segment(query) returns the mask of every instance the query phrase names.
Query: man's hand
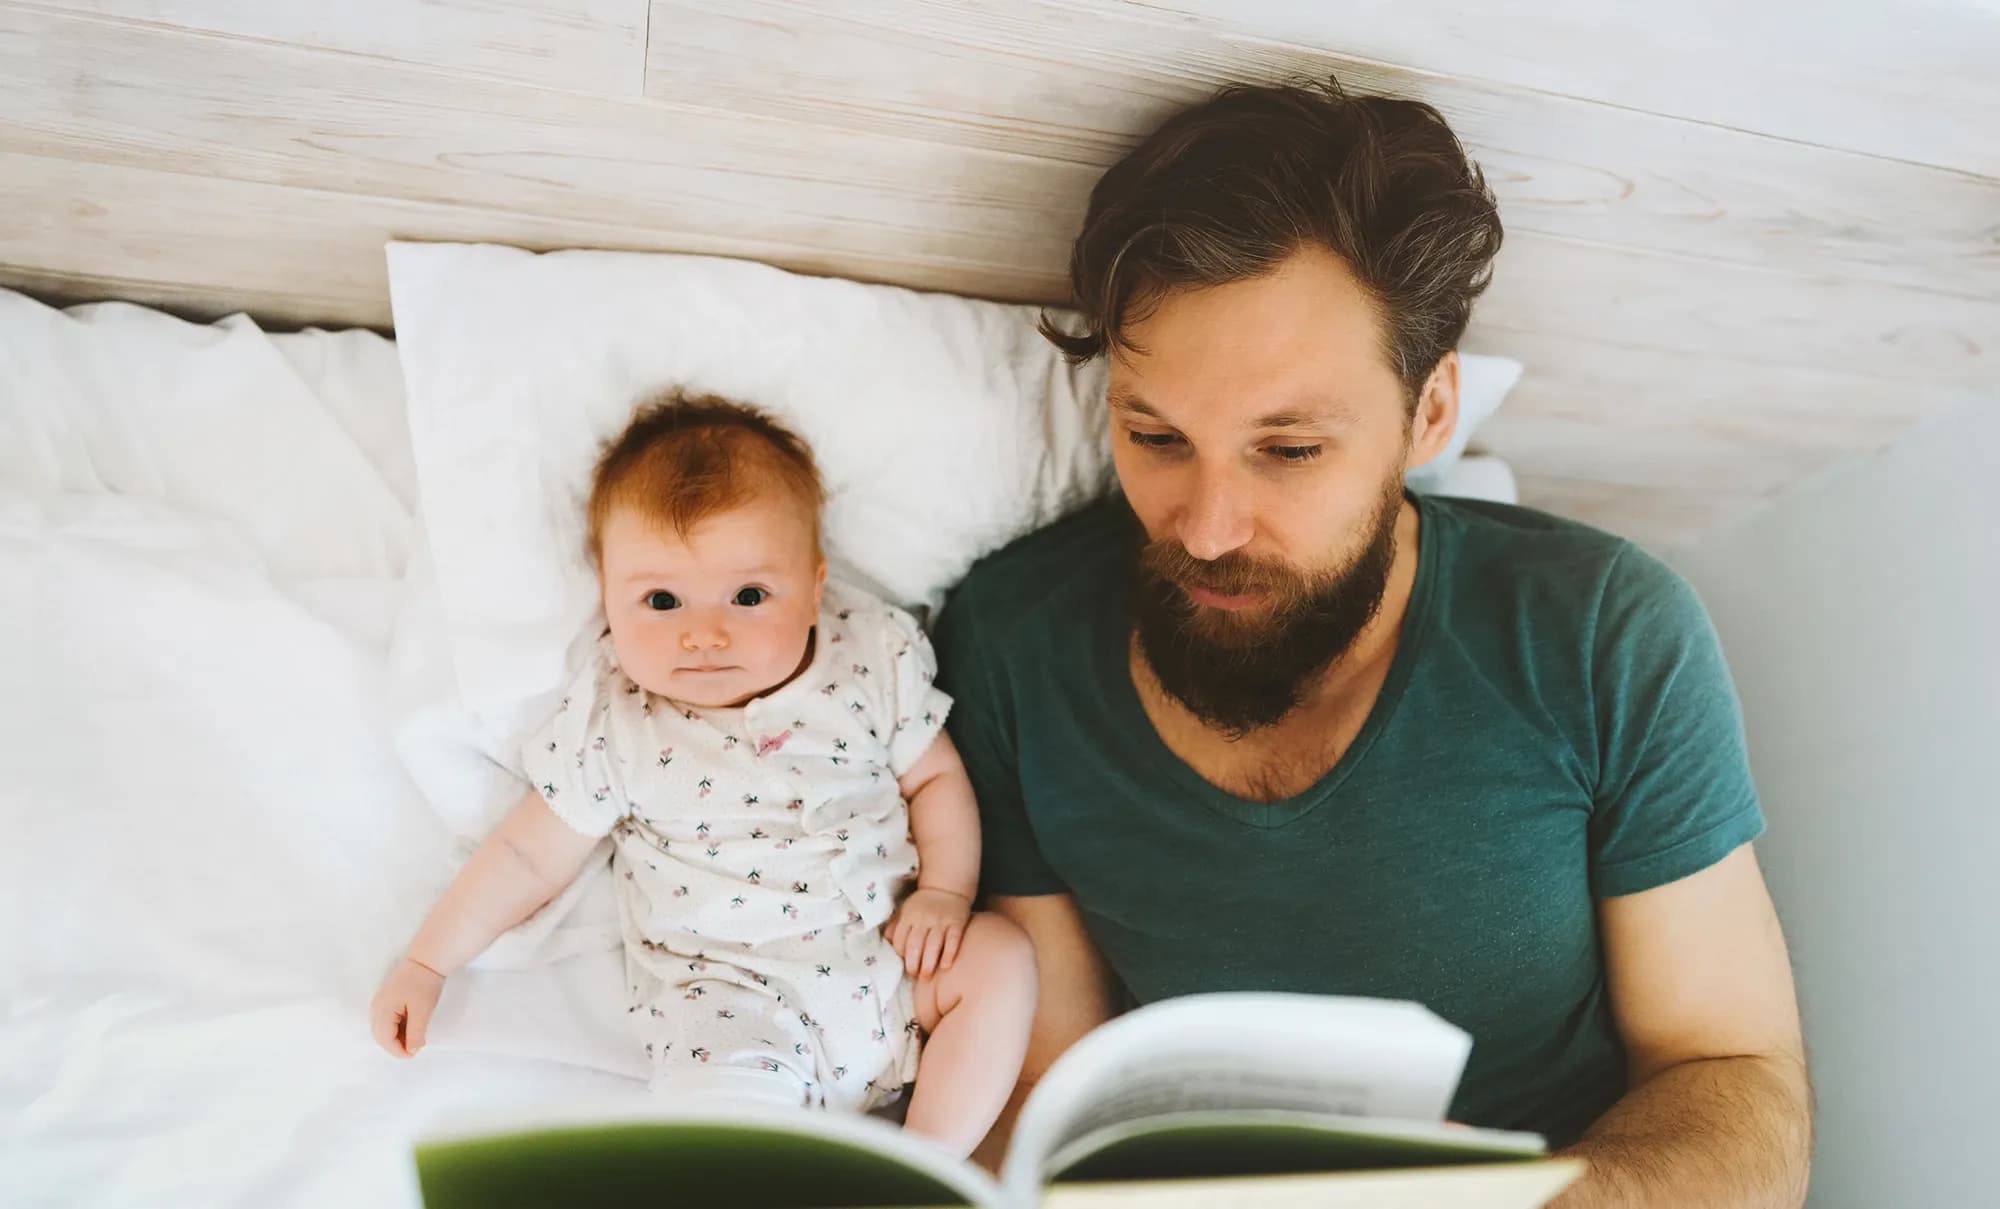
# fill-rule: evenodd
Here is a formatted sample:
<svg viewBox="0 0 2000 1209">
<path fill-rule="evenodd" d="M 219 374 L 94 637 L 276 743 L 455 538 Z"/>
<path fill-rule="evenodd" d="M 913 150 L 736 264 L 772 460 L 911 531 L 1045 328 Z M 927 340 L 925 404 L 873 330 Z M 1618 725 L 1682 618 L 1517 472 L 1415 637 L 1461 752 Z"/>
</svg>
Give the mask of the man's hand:
<svg viewBox="0 0 2000 1209">
<path fill-rule="evenodd" d="M 971 900 L 966 896 L 943 890 L 919 887 L 904 901 L 888 924 L 885 935 L 904 961 L 907 973 L 916 978 L 926 978 L 951 967 L 957 956 L 971 911 Z"/>
<path fill-rule="evenodd" d="M 375 995 L 370 1010 L 371 1024 L 375 1040 L 392 1056 L 405 1058 L 413 1056 L 424 1047 L 428 1024 L 445 982 L 445 977 L 426 965 L 406 957 L 397 964 Z"/>
</svg>

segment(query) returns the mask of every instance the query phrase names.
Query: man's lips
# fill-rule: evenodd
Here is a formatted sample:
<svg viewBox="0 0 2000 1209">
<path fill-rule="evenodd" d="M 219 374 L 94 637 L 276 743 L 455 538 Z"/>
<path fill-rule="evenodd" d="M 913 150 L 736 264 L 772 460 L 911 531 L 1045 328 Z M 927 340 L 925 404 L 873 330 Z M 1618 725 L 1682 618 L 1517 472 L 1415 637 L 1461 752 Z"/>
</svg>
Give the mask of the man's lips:
<svg viewBox="0 0 2000 1209">
<path fill-rule="evenodd" d="M 1254 607 L 1265 600 L 1264 593 L 1230 594 L 1219 593 L 1196 585 L 1182 585 L 1182 589 L 1196 604 L 1231 611 L 1238 611 Z"/>
</svg>

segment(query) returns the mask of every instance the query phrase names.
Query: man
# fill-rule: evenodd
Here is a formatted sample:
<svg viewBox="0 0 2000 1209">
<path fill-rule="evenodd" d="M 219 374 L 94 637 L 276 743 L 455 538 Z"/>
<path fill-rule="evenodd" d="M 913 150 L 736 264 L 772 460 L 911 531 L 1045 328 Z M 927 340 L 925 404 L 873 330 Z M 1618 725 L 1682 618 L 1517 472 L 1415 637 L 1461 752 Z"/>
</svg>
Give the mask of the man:
<svg viewBox="0 0 2000 1209">
<path fill-rule="evenodd" d="M 1473 1124 L 1540 1131 L 1588 1166 L 1562 1206 L 1797 1206 L 1805 1195 L 1811 1105 L 1786 948 L 1750 844 L 1762 829 L 1733 690 L 1705 612 L 1682 580 L 1626 541 L 1526 509 L 1406 495 L 1403 475 L 1445 449 L 1458 417 L 1458 342 L 1502 236 L 1492 198 L 1439 113 L 1415 102 L 1346 95 L 1332 82 L 1320 87 L 1234 88 L 1170 120 L 1104 175 L 1071 261 L 1083 331 L 1046 331 L 1072 358 L 1109 357 L 1111 441 L 1122 495 L 1027 538 L 978 566 L 944 611 L 938 638 L 958 741 L 985 815 L 985 897 L 1034 938 L 1043 988 L 1021 1096 L 1061 1050 L 1129 1003 L 1216 989 L 1292 990 L 1416 999 L 1471 1032 L 1476 1043 L 1451 1115 Z"/>
</svg>

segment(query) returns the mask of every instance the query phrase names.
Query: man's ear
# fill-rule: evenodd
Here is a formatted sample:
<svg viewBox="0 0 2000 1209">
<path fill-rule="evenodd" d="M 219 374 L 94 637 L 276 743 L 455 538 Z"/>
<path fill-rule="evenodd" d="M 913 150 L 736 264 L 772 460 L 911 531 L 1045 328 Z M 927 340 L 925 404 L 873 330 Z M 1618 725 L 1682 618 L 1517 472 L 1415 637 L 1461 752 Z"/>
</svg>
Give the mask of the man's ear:
<svg viewBox="0 0 2000 1209">
<path fill-rule="evenodd" d="M 1460 419 L 1460 358 L 1454 349 L 1446 353 L 1434 368 L 1422 388 L 1412 422 L 1411 442 L 1407 469 L 1415 469 L 1431 462 L 1449 447 Z"/>
</svg>

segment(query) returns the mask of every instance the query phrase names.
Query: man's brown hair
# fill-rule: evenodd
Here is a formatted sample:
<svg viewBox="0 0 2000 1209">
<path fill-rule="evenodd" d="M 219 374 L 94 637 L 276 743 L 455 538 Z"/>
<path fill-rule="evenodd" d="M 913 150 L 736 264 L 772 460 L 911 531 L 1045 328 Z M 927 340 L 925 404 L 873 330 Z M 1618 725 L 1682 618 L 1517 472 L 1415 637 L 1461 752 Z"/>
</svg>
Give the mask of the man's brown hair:
<svg viewBox="0 0 2000 1209">
<path fill-rule="evenodd" d="M 1413 405 L 1429 373 L 1462 336 L 1474 301 L 1486 286 L 1503 235 L 1493 196 L 1439 111 L 1418 101 L 1349 94 L 1332 79 L 1267 86 L 1237 85 L 1171 117 L 1105 173 L 1094 189 L 1070 262 L 1071 286 L 1085 328 L 1070 334 L 1045 315 L 1040 330 L 1074 362 L 1133 347 L 1123 332 L 1169 292 L 1246 280 L 1273 270 L 1302 245 L 1315 242 L 1339 255 L 1381 310 L 1387 354 Z"/>
<path fill-rule="evenodd" d="M 600 556 L 604 523 L 616 508 L 635 508 L 684 535 L 702 519 L 741 505 L 759 493 L 774 491 L 788 497 L 809 514 L 816 546 L 820 538 L 819 515 L 825 492 L 809 447 L 796 434 L 755 408 L 711 395 L 690 395 L 675 389 L 642 404 L 624 432 L 607 446 L 596 467 L 588 509 L 588 542 L 593 557 Z"/>
</svg>

